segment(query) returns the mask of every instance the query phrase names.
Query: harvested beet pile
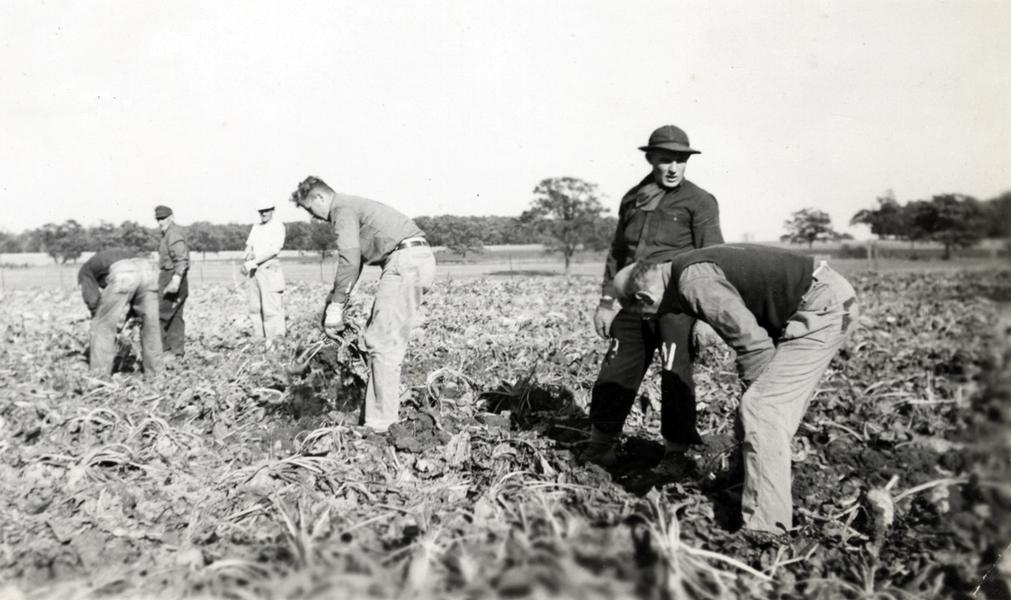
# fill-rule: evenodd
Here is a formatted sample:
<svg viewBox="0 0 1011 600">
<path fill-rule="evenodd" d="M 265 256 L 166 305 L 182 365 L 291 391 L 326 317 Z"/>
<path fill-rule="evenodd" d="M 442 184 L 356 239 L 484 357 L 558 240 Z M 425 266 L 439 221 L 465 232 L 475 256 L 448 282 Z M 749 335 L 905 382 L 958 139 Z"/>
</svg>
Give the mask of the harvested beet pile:
<svg viewBox="0 0 1011 600">
<path fill-rule="evenodd" d="M 246 322 L 225 307 L 240 304 L 241 291 L 221 285 L 191 291 L 192 330 L 186 359 L 150 381 L 128 373 L 104 382 L 91 379 L 84 368 L 85 310 L 75 294 L 4 293 L 0 329 L 0 507 L 0 596 L 63 597 L 358 597 L 475 598 L 487 596 L 705 598 L 754 596 L 800 598 L 1006 597 L 1011 501 L 1009 478 L 1011 274 L 992 272 L 852 276 L 862 298 L 862 327 L 831 367 L 794 442 L 796 531 L 787 539 L 757 545 L 736 534 L 732 421 L 738 388 L 729 352 L 718 346 L 707 349 L 697 371 L 705 446 L 698 450 L 696 477 L 682 481 L 651 481 L 646 473 L 660 455 L 657 387 L 653 376 L 624 432 L 621 467 L 609 473 L 573 458 L 586 438 L 588 394 L 604 347 L 588 326 L 597 282 L 587 279 L 440 283 L 426 301 L 426 320 L 416 333 L 405 368 L 404 420 L 383 435 L 356 426 L 367 371 L 353 331 L 344 344 L 324 343 L 311 354 L 322 285 L 297 285 L 287 294 L 294 321 L 288 347 L 271 353 L 245 334 Z"/>
</svg>

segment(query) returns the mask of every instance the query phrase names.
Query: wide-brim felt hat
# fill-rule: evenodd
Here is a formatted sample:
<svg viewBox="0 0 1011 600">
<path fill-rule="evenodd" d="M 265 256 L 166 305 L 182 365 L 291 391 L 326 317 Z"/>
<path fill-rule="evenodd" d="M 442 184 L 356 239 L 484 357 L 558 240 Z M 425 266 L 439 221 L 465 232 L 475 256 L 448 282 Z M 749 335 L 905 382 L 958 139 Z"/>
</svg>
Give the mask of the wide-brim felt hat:
<svg viewBox="0 0 1011 600">
<path fill-rule="evenodd" d="M 673 125 L 664 125 L 653 131 L 649 138 L 647 145 L 639 147 L 639 150 L 646 152 L 653 150 L 663 150 L 693 154 L 698 154 L 702 152 L 691 147 L 687 134 L 681 129 Z"/>
</svg>

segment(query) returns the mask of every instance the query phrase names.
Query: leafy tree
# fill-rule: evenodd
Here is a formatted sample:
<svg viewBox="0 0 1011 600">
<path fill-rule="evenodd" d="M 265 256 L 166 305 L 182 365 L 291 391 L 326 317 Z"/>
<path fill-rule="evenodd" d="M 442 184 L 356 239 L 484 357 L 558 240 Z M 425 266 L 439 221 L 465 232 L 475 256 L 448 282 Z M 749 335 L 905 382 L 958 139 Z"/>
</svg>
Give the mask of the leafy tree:
<svg viewBox="0 0 1011 600">
<path fill-rule="evenodd" d="M 22 251 L 20 236 L 2 231 L 0 231 L 0 252 L 5 253 L 16 253 Z"/>
<path fill-rule="evenodd" d="M 98 225 L 87 228 L 87 245 L 90 250 L 97 251 L 107 248 L 120 247 L 120 228 L 112 223 L 102 221 Z"/>
<path fill-rule="evenodd" d="M 328 222 L 314 220 L 310 225 L 307 240 L 307 250 L 315 251 L 320 253 L 320 261 L 322 265 L 324 260 L 336 246 L 336 235 Z"/>
<path fill-rule="evenodd" d="M 45 252 L 58 262 L 66 263 L 70 261 L 76 261 L 87 248 L 88 244 L 88 239 L 86 231 L 79 223 L 71 219 L 61 224 L 47 223 L 40 230 L 40 236 Z"/>
<path fill-rule="evenodd" d="M 832 227 L 830 215 L 824 211 L 813 208 L 805 208 L 792 213 L 791 218 L 783 223 L 787 233 L 780 237 L 781 241 L 788 241 L 792 243 L 807 243 L 810 249 L 815 241 L 844 239 L 850 237 L 835 231 Z"/>
<path fill-rule="evenodd" d="M 456 217 L 454 224 L 450 229 L 448 238 L 445 243 L 449 249 L 465 258 L 468 252 L 473 252 L 480 253 L 484 251 L 482 239 L 485 231 L 479 222 L 475 220 L 461 217 Z"/>
<path fill-rule="evenodd" d="M 286 236 L 285 247 L 301 251 L 306 251 L 310 249 L 309 235 L 311 228 L 311 223 L 304 221 L 295 221 L 293 222 L 285 223 Z"/>
<path fill-rule="evenodd" d="M 120 246 L 142 252 L 150 252 L 157 249 L 157 245 L 154 228 L 145 227 L 134 221 L 124 221 L 119 227 Z"/>
<path fill-rule="evenodd" d="M 874 209 L 864 209 L 857 212 L 850 220 L 850 225 L 864 224 L 870 227 L 871 232 L 881 239 L 893 238 L 898 239 L 907 237 L 909 232 L 908 214 L 895 198 L 892 191 L 888 190 L 885 195 L 877 198 L 878 207 Z"/>
<path fill-rule="evenodd" d="M 986 201 L 986 206 L 990 214 L 989 223 L 986 233 L 986 237 L 1011 238 L 1011 191 L 1006 191 L 1000 195 Z"/>
<path fill-rule="evenodd" d="M 934 195 L 930 201 L 918 201 L 910 203 L 908 207 L 914 234 L 944 244 L 944 260 L 950 259 L 952 248 L 973 246 L 983 238 L 987 228 L 987 212 L 977 199 L 959 194 Z"/>
<path fill-rule="evenodd" d="M 202 253 L 203 260 L 206 260 L 206 252 L 220 252 L 223 248 L 225 237 L 225 232 L 223 227 L 206 221 L 199 221 L 193 223 L 187 227 L 186 237 L 191 249 Z"/>
<path fill-rule="evenodd" d="M 484 239 L 488 229 L 487 224 L 493 217 L 469 217 L 450 215 L 441 215 L 433 217 L 419 217 L 413 220 L 425 233 L 427 238 L 432 245 L 443 246 L 465 257 L 468 252 L 484 252 Z"/>
<path fill-rule="evenodd" d="M 566 276 L 570 271 L 571 259 L 576 251 L 585 247 L 596 249 L 606 248 L 611 236 L 602 233 L 600 223 L 606 210 L 601 204 L 597 185 L 576 178 L 564 177 L 543 179 L 533 190 L 534 196 L 530 208 L 522 213 L 519 221 L 532 227 L 538 233 L 548 252 L 562 252 L 564 259 Z"/>
</svg>

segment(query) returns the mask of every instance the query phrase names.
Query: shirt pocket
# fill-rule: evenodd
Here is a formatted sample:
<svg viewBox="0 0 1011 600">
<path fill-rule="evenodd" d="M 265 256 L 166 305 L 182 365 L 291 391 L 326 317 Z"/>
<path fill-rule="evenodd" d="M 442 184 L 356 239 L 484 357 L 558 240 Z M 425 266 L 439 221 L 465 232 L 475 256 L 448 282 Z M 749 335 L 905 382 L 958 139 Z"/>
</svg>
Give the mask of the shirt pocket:
<svg viewBox="0 0 1011 600">
<path fill-rule="evenodd" d="M 692 215 L 686 208 L 677 206 L 660 207 L 654 212 L 650 228 L 653 241 L 658 245 L 672 248 L 691 247 L 693 243 L 692 232 Z"/>
</svg>

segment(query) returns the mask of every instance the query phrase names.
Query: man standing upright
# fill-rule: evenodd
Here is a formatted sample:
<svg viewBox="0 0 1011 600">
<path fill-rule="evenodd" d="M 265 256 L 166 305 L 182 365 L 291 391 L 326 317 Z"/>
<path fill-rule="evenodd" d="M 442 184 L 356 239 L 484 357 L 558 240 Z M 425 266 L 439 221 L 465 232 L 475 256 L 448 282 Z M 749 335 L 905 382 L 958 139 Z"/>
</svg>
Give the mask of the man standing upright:
<svg viewBox="0 0 1011 600">
<path fill-rule="evenodd" d="M 253 321 L 255 335 L 266 338 L 268 342 L 285 335 L 285 316 L 283 302 L 285 282 L 278 256 L 285 242 L 285 226 L 278 221 L 273 220 L 274 205 L 262 205 L 258 208 L 260 223 L 253 225 L 246 241 L 244 260 L 242 272 L 250 278 L 247 297 L 250 314 Z"/>
<path fill-rule="evenodd" d="M 300 183 L 290 199 L 315 217 L 330 223 L 337 237 L 338 263 L 334 285 L 327 297 L 324 309 L 323 330 L 328 337 L 336 338 L 344 327 L 343 310 L 364 265 L 377 265 L 383 267 L 364 337 L 371 368 L 362 420 L 365 426 L 377 431 L 384 431 L 398 419 L 401 369 L 412 326 L 416 319 L 423 293 L 434 282 L 435 260 L 423 231 L 410 219 L 395 209 L 373 200 L 337 193 L 319 178 L 310 176 Z"/>
<path fill-rule="evenodd" d="M 696 427 L 696 403 L 690 343 L 694 318 L 684 314 L 644 315 L 634 306 L 623 306 L 615 297 L 611 282 L 618 270 L 635 261 L 667 261 L 686 251 L 722 243 L 718 204 L 713 195 L 684 178 L 688 157 L 701 152 L 690 146 L 687 134 L 675 125 L 664 125 L 651 133 L 647 145 L 640 147 L 652 170 L 621 200 L 617 226 L 606 262 L 601 297 L 593 319 L 597 334 L 611 341 L 592 391 L 590 414 L 592 425 L 591 440 L 582 457 L 586 460 L 610 467 L 617 463 L 615 442 L 631 409 L 642 380 L 658 349 L 661 356 L 661 433 L 665 442 L 665 456 L 656 469 L 656 474 L 665 477 L 678 477 L 691 467 L 686 455 L 689 445 L 702 442 Z"/>
<path fill-rule="evenodd" d="M 160 295 L 159 312 L 162 334 L 162 344 L 164 352 L 179 357 L 184 355 L 185 332 L 184 307 L 188 292 L 189 247 L 179 226 L 175 224 L 173 211 L 168 206 L 160 205 L 155 208 L 155 215 L 161 234 L 159 249 L 159 260 L 160 272 L 158 282 Z"/>
<path fill-rule="evenodd" d="M 89 362 L 92 372 L 103 375 L 111 374 L 114 365 L 117 325 L 131 312 L 141 318 L 141 334 L 143 365 L 145 374 L 152 374 L 158 370 L 162 346 L 158 310 L 158 281 L 155 267 L 148 259 L 139 257 L 134 251 L 115 249 L 98 251 L 83 264 L 78 274 L 83 299 L 91 314 Z"/>
</svg>

